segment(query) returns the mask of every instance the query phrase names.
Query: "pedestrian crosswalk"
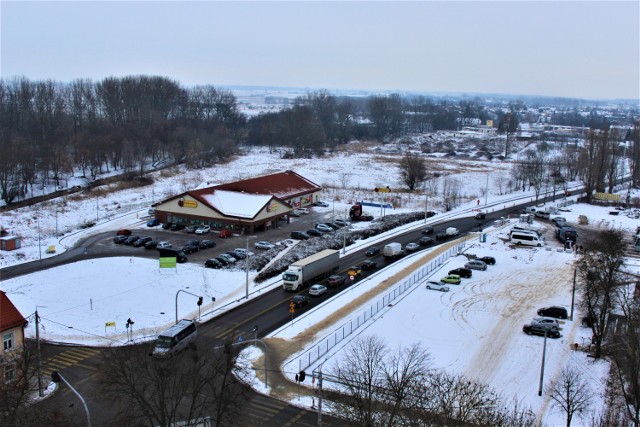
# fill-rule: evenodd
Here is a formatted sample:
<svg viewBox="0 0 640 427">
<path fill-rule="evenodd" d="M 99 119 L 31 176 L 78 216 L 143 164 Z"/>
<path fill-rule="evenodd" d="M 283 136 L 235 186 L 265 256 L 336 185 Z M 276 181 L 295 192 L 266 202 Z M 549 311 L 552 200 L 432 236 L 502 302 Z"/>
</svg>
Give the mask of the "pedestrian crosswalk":
<svg viewBox="0 0 640 427">
<path fill-rule="evenodd" d="M 311 426 L 317 424 L 310 421 L 310 413 L 306 410 L 291 406 L 284 402 L 263 396 L 259 395 L 249 401 L 247 405 L 243 408 L 241 421 L 239 425 L 244 426 L 254 426 L 257 424 L 287 426 Z M 308 419 L 304 421 L 303 417 Z"/>
<path fill-rule="evenodd" d="M 81 362 L 95 355 L 100 353 L 100 349 L 89 348 L 85 347 L 73 347 L 58 354 L 50 357 L 42 361 L 42 374 L 45 376 L 50 376 L 51 372 L 63 369 L 70 366 L 77 366 L 91 370 L 96 370 L 96 367 Z"/>
</svg>

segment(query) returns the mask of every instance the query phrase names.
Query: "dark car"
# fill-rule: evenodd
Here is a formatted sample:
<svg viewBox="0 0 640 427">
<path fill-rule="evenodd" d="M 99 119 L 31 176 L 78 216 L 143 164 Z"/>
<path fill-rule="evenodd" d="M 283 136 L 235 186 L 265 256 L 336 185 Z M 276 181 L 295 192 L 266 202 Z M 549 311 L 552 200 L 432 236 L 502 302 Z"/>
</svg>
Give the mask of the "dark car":
<svg viewBox="0 0 640 427">
<path fill-rule="evenodd" d="M 460 276 L 462 278 L 471 278 L 472 276 L 472 271 L 473 270 L 461 267 L 449 271 L 448 274 L 452 274 Z"/>
<path fill-rule="evenodd" d="M 533 335 L 532 334 L 544 336 L 546 332 L 547 337 L 554 338 L 558 338 L 561 336 L 560 332 L 556 329 L 549 328 L 549 327 L 543 324 L 536 323 L 527 324 L 523 325 L 523 332 L 529 335 Z"/>
<path fill-rule="evenodd" d="M 184 244 L 187 245 L 192 245 L 198 247 L 200 246 L 200 240 L 196 239 L 190 239 Z"/>
<path fill-rule="evenodd" d="M 216 246 L 216 244 L 214 241 L 210 240 L 202 240 L 199 245 L 199 248 L 202 249 L 211 248 Z"/>
<path fill-rule="evenodd" d="M 310 229 L 305 232 L 310 236 L 314 237 L 318 237 L 322 236 L 323 233 L 315 229 Z"/>
<path fill-rule="evenodd" d="M 548 306 L 550 307 L 545 307 L 538 310 L 537 313 L 540 316 L 546 317 L 550 317 L 562 319 L 568 319 L 568 314 L 566 308 L 558 306 Z"/>
<path fill-rule="evenodd" d="M 427 226 L 420 232 L 424 235 L 431 234 L 434 232 L 434 228 L 431 226 Z"/>
<path fill-rule="evenodd" d="M 365 260 L 361 265 L 362 270 L 372 270 L 376 269 L 377 265 L 377 263 L 376 262 L 369 260 Z"/>
<path fill-rule="evenodd" d="M 191 226 L 188 226 L 184 229 L 186 233 L 193 234 L 191 233 L 195 233 L 195 232 L 198 227 L 199 226 L 193 225 L 189 225 Z"/>
<path fill-rule="evenodd" d="M 162 229 L 168 230 L 169 229 L 173 226 L 173 224 L 169 222 L 165 222 L 167 223 L 162 224 Z"/>
<path fill-rule="evenodd" d="M 434 243 L 434 240 L 430 237 L 425 237 L 427 236 L 420 238 L 418 242 L 420 246 L 426 246 L 430 245 Z"/>
<path fill-rule="evenodd" d="M 484 256 L 482 257 L 476 258 L 484 262 L 489 265 L 495 265 L 496 263 L 496 261 L 494 257 L 488 256 Z"/>
<path fill-rule="evenodd" d="M 172 224 L 170 228 L 171 231 L 176 231 L 181 230 L 185 228 L 186 227 L 182 224 L 174 223 L 176 224 Z"/>
<path fill-rule="evenodd" d="M 114 243 L 118 244 L 122 244 L 127 240 L 129 236 L 125 235 L 119 235 L 114 237 Z"/>
<path fill-rule="evenodd" d="M 296 295 L 291 299 L 291 303 L 293 304 L 295 308 L 300 308 L 307 305 L 309 302 L 309 298 L 303 295 Z"/>
<path fill-rule="evenodd" d="M 198 252 L 199 248 L 198 246 L 187 244 L 188 245 L 184 245 L 181 250 L 186 254 L 190 254 L 196 252 Z"/>
<path fill-rule="evenodd" d="M 436 240 L 445 240 L 447 237 L 446 233 L 443 231 L 439 232 L 435 235 Z"/>
<path fill-rule="evenodd" d="M 156 249 L 158 244 L 158 241 L 153 240 L 146 242 L 144 245 L 145 249 Z"/>
<path fill-rule="evenodd" d="M 139 239 L 140 237 L 136 235 L 132 235 L 128 237 L 124 242 L 125 245 L 131 245 Z"/>
<path fill-rule="evenodd" d="M 244 254 L 235 252 L 236 251 L 226 251 L 228 252 L 224 252 L 237 260 L 241 260 L 246 258 L 246 256 Z"/>
<path fill-rule="evenodd" d="M 380 253 L 380 248 L 378 247 L 373 246 L 373 247 L 368 248 L 366 252 L 365 251 L 365 255 L 369 256 L 373 256 L 376 255 Z"/>
<path fill-rule="evenodd" d="M 159 225 L 160 223 L 159 219 L 156 218 L 149 220 L 146 225 L 148 226 L 146 227 L 155 227 Z"/>
<path fill-rule="evenodd" d="M 324 224 L 331 228 L 335 230 L 337 230 L 341 228 L 338 224 L 332 223 L 327 223 L 329 222 L 325 223 Z"/>
<path fill-rule="evenodd" d="M 345 277 L 344 277 L 340 275 L 331 275 L 327 280 L 327 286 L 332 287 L 336 287 L 342 285 L 345 281 Z"/>
<path fill-rule="evenodd" d="M 120 236 L 122 235 L 126 236 L 130 236 L 132 233 L 132 231 L 127 229 L 121 229 L 116 232 L 116 235 Z"/>
<path fill-rule="evenodd" d="M 341 219 L 335 219 L 334 222 L 337 225 L 341 227 L 344 227 L 349 225 L 350 224 L 346 221 Z"/>
<path fill-rule="evenodd" d="M 476 218 L 474 219 L 485 219 L 486 217 L 486 213 L 482 212 L 477 212 L 479 213 L 476 213 L 474 217 Z"/>
<path fill-rule="evenodd" d="M 219 269 L 224 267 L 224 264 L 217 259 L 216 258 L 213 258 L 206 260 L 204 265 L 208 268 L 212 268 Z"/>
<path fill-rule="evenodd" d="M 290 235 L 292 239 L 305 240 L 309 239 L 310 237 L 308 234 L 302 231 L 292 231 Z"/>
<path fill-rule="evenodd" d="M 229 261 L 219 256 L 216 257 L 212 259 L 214 259 L 221 263 L 223 266 L 227 266 L 229 263 Z"/>
<path fill-rule="evenodd" d="M 152 238 L 147 236 L 143 236 L 145 237 L 141 237 L 133 243 L 134 248 L 135 247 L 139 247 L 143 246 L 148 242 L 152 240 Z"/>
</svg>

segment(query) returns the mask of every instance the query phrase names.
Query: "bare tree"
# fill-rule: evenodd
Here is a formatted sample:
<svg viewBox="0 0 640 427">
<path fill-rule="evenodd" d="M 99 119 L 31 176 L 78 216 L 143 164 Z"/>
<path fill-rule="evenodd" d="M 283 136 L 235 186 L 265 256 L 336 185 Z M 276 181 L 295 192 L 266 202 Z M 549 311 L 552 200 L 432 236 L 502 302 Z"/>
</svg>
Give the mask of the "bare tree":
<svg viewBox="0 0 640 427">
<path fill-rule="evenodd" d="M 427 177 L 427 172 L 425 163 L 423 158 L 411 153 L 407 153 L 400 161 L 399 168 L 400 166 L 400 173 L 402 182 L 413 192 Z"/>
<path fill-rule="evenodd" d="M 591 402 L 591 389 L 583 378 L 579 371 L 571 367 L 566 367 L 561 373 L 560 378 L 547 389 L 547 392 L 553 401 L 553 405 L 564 411 L 566 415 L 566 426 L 570 427 L 574 415 L 588 409 Z"/>
</svg>

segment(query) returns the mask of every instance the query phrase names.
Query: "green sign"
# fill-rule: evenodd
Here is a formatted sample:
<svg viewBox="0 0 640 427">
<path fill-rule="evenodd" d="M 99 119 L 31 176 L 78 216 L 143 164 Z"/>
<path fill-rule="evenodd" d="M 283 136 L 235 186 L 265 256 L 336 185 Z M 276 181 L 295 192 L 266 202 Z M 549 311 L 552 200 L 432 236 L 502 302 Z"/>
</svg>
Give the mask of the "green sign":
<svg viewBox="0 0 640 427">
<path fill-rule="evenodd" d="M 160 268 L 171 268 L 175 269 L 176 267 L 176 257 L 160 257 L 159 260 Z"/>
</svg>

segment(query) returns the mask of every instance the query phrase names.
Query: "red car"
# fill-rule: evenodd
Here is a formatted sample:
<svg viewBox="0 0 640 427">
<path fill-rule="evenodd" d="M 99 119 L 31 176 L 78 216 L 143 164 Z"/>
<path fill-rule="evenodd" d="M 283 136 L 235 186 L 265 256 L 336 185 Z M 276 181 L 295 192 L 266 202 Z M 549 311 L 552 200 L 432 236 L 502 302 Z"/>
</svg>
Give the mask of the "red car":
<svg viewBox="0 0 640 427">
<path fill-rule="evenodd" d="M 117 231 L 116 235 L 121 236 L 128 236 L 132 234 L 132 231 L 127 229 L 121 229 Z"/>
<path fill-rule="evenodd" d="M 231 237 L 233 235 L 231 231 L 229 230 L 222 230 L 219 232 L 219 236 L 220 238 L 224 238 Z"/>
</svg>

